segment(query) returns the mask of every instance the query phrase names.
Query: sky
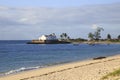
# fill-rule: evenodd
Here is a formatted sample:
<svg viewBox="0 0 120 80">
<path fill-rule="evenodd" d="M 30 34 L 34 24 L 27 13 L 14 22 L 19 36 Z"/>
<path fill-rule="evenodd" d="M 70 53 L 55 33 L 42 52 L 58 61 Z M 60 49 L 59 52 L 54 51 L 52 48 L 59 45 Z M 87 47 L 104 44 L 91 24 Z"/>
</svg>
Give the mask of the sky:
<svg viewBox="0 0 120 80">
<path fill-rule="evenodd" d="M 101 33 L 102 38 L 106 38 L 107 34 L 111 34 L 112 38 L 117 38 L 118 35 L 120 35 L 120 0 L 0 0 L 0 40 L 25 40 L 38 39 L 38 37 L 44 34 L 48 34 L 55 33 L 58 38 L 60 34 L 65 32 L 66 33 L 72 38 L 88 38 L 88 34 L 89 32 L 93 32 L 95 31 L 94 26 L 96 26 L 104 28 L 104 31 L 102 32 Z"/>
</svg>

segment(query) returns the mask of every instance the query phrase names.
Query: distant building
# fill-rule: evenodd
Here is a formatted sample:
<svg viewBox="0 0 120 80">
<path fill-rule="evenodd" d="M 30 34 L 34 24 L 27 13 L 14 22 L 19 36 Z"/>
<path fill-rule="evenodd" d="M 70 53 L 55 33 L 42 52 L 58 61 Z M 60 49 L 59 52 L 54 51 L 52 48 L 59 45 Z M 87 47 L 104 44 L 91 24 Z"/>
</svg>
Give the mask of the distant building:
<svg viewBox="0 0 120 80">
<path fill-rule="evenodd" d="M 39 40 L 44 41 L 54 40 L 58 40 L 55 34 L 53 33 L 54 34 L 46 35 L 42 35 L 40 38 L 39 36 Z"/>
<path fill-rule="evenodd" d="M 63 41 L 59 41 L 54 33 L 53 34 L 47 35 L 43 35 L 40 37 L 38 38 L 40 39 L 35 40 L 30 41 L 32 42 L 27 42 L 27 44 L 69 44 L 71 42 Z"/>
</svg>

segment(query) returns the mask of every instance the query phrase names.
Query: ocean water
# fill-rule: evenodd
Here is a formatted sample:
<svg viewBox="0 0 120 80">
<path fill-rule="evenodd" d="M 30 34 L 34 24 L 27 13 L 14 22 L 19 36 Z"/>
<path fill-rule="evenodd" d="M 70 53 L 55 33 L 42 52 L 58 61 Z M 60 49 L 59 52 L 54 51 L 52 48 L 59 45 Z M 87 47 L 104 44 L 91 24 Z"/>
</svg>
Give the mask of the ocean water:
<svg viewBox="0 0 120 80">
<path fill-rule="evenodd" d="M 27 40 L 9 40 L 5 41 L 0 41 L 0 75 L 6 75 L 19 72 L 38 68 L 45 67 L 53 65 L 65 63 L 77 61 L 89 59 L 96 57 L 103 56 L 109 56 L 113 55 L 120 54 L 120 44 L 109 44 L 111 45 L 104 44 L 100 44 L 92 46 L 87 44 L 81 44 L 77 45 L 69 44 L 26 44 Z"/>
</svg>

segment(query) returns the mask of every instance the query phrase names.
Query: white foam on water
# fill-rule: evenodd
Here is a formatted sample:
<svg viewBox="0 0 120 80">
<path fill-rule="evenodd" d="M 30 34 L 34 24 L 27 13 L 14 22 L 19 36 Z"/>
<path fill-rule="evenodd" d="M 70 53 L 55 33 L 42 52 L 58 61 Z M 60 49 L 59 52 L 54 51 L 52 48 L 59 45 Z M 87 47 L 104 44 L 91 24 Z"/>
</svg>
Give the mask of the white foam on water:
<svg viewBox="0 0 120 80">
<path fill-rule="evenodd" d="M 22 67 L 18 69 L 12 70 L 9 71 L 4 74 L 7 75 L 20 72 L 22 71 L 26 71 L 36 69 L 41 68 L 41 66 L 38 66 L 34 67 Z"/>
</svg>

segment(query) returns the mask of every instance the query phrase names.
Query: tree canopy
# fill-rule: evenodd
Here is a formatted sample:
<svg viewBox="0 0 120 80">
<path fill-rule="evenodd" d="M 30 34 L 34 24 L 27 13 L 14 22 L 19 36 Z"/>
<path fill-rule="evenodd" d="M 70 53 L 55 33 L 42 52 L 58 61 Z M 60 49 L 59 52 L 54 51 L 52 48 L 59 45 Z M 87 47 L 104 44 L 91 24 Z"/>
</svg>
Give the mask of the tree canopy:
<svg viewBox="0 0 120 80">
<path fill-rule="evenodd" d="M 104 29 L 100 27 L 97 27 L 94 33 L 91 33 L 91 31 L 88 35 L 88 38 L 90 38 L 90 40 L 99 40 L 101 37 L 101 31 L 104 31 Z"/>
</svg>

